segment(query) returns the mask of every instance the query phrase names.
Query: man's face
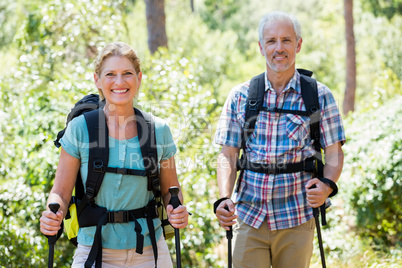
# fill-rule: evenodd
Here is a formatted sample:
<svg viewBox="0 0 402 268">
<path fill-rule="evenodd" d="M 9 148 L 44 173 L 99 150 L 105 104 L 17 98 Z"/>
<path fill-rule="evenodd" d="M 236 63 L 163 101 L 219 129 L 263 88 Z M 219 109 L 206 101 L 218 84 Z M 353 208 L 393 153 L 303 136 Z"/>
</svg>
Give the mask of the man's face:
<svg viewBox="0 0 402 268">
<path fill-rule="evenodd" d="M 296 37 L 292 23 L 288 21 L 277 21 L 275 22 L 267 23 L 264 28 L 263 35 L 263 43 L 259 42 L 260 50 L 261 54 L 265 57 L 267 65 L 275 72 L 279 73 L 284 72 L 290 69 L 293 71 L 294 70 L 296 55 L 301 49 L 302 38 L 297 42 Z"/>
</svg>

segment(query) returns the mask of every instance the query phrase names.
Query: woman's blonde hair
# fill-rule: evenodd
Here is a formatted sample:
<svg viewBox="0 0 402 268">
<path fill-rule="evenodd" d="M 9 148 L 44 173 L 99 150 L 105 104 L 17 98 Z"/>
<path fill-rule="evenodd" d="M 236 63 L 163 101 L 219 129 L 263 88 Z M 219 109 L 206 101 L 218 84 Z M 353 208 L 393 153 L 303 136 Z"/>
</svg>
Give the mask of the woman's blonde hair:
<svg viewBox="0 0 402 268">
<path fill-rule="evenodd" d="M 115 56 L 125 57 L 129 59 L 133 64 L 135 70 L 138 75 L 141 70 L 140 65 L 140 61 L 137 55 L 131 46 L 123 42 L 114 42 L 106 45 L 98 55 L 94 63 L 95 67 L 95 73 L 100 77 L 102 68 L 105 60 L 110 57 Z M 104 96 L 100 88 L 99 90 L 98 88 L 100 100 L 104 100 Z"/>
</svg>

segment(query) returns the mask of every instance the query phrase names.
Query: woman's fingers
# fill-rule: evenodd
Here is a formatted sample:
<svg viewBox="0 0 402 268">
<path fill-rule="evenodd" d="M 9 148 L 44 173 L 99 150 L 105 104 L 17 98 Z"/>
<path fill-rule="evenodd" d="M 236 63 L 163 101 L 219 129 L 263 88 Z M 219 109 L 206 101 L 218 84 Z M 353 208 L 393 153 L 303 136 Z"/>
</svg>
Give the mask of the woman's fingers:
<svg viewBox="0 0 402 268">
<path fill-rule="evenodd" d="M 167 207 L 168 217 L 169 221 L 174 228 L 178 228 L 180 229 L 186 227 L 188 224 L 188 218 L 189 214 L 185 206 L 181 205 L 174 209 L 173 210 L 173 206 L 169 205 Z"/>
<path fill-rule="evenodd" d="M 58 231 L 61 227 L 61 222 L 63 218 L 63 213 L 60 211 L 56 212 L 58 213 L 56 214 L 48 210 L 43 212 L 42 211 L 42 215 L 40 219 L 40 230 L 43 234 L 48 235 L 56 235 Z"/>
</svg>

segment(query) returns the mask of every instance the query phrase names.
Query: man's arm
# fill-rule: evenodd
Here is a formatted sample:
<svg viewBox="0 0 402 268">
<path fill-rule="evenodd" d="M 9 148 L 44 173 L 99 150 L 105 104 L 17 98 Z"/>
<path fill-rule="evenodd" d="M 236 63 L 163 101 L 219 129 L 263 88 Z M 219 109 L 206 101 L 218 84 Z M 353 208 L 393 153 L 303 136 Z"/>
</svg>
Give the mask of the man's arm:
<svg viewBox="0 0 402 268">
<path fill-rule="evenodd" d="M 343 151 L 341 147 L 341 143 L 339 142 L 324 148 L 325 156 L 324 177 L 330 179 L 336 183 L 338 181 L 342 171 L 343 165 L 344 156 Z M 307 200 L 309 205 L 314 208 L 321 206 L 332 192 L 332 188 L 328 185 L 322 182 L 316 178 L 312 178 L 306 185 L 307 191 Z M 310 190 L 310 187 L 315 184 L 317 187 Z"/>
<path fill-rule="evenodd" d="M 217 175 L 220 198 L 230 198 L 232 194 L 234 187 L 236 179 L 237 171 L 236 164 L 238 157 L 240 149 L 238 148 L 227 146 L 223 146 L 221 151 L 218 156 L 217 171 Z M 233 203 L 230 199 L 226 199 L 219 204 L 216 211 L 216 215 L 219 221 L 221 226 L 227 230 L 229 230 L 229 226 L 233 225 L 236 222 L 234 221 L 238 216 L 234 214 L 235 212 L 235 207 Z M 225 209 L 226 205 L 229 211 Z"/>
</svg>

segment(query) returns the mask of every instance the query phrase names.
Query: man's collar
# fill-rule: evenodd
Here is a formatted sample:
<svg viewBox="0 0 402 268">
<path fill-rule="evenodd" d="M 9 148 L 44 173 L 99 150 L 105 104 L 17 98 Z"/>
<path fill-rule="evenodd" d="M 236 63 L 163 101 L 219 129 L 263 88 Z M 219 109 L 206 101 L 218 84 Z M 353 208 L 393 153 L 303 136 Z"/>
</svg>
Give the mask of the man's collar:
<svg viewBox="0 0 402 268">
<path fill-rule="evenodd" d="M 301 94 L 300 79 L 300 75 L 296 69 L 295 72 L 293 76 L 285 88 L 284 91 L 291 90 L 293 90 Z M 267 71 L 265 69 L 265 76 L 264 74 L 265 80 L 265 92 L 267 92 L 269 90 L 274 90 L 269 80 L 268 79 Z"/>
</svg>

